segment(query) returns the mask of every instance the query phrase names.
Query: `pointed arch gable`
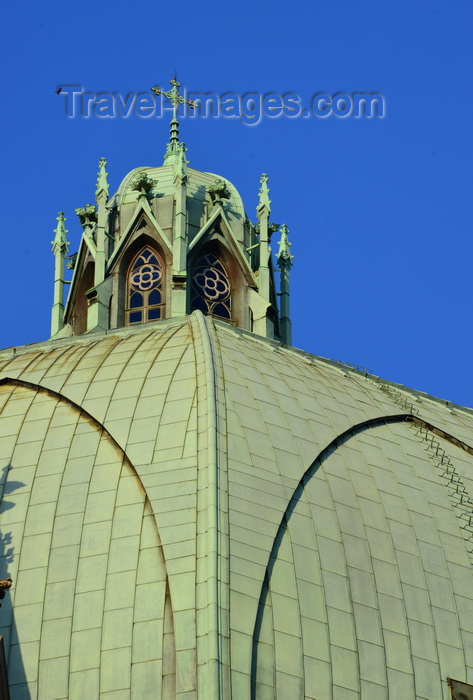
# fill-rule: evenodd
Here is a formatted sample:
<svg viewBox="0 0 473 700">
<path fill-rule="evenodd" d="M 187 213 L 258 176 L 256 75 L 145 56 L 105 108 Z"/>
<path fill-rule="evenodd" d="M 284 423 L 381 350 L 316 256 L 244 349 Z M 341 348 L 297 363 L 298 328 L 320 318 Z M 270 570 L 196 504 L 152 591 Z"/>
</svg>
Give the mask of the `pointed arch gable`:
<svg viewBox="0 0 473 700">
<path fill-rule="evenodd" d="M 225 245 L 237 261 L 245 277 L 248 284 L 255 287 L 257 286 L 257 280 L 250 266 L 249 262 L 243 254 L 239 245 L 236 241 L 228 221 L 222 208 L 219 206 L 213 211 L 211 216 L 192 241 L 189 246 L 189 254 L 195 253 L 197 249 L 200 249 L 212 240 L 212 233 L 216 230 L 220 230 L 222 235 L 222 240 L 219 242 Z"/>
<path fill-rule="evenodd" d="M 76 283 L 71 291 L 70 302 L 68 299 L 67 311 L 64 317 L 66 322 L 71 325 L 73 335 L 81 335 L 87 331 L 88 304 L 86 292 L 94 286 L 94 262 L 88 254 L 88 250 L 84 247 L 84 254 L 80 262 L 82 268 L 76 278 Z"/>
<path fill-rule="evenodd" d="M 120 239 L 108 262 L 107 271 L 109 273 L 114 269 L 124 250 L 129 246 L 134 234 L 144 228 L 152 238 L 155 233 L 157 243 L 161 245 L 166 256 L 172 253 L 172 246 L 153 214 L 147 200 L 142 196 L 137 204 L 136 208 L 126 229 Z M 145 225 L 141 226 L 143 220 Z"/>
<path fill-rule="evenodd" d="M 251 288 L 257 289 L 258 285 L 257 279 L 233 234 L 227 219 L 222 209 L 218 207 L 189 246 L 188 265 L 191 279 L 189 299 L 188 303 L 191 310 L 198 308 L 204 313 L 210 314 L 227 321 L 231 320 L 236 327 L 248 327 L 249 323 L 248 314 L 248 293 Z M 195 298 L 196 288 L 194 276 L 199 260 L 211 253 L 219 259 L 222 266 L 222 274 L 228 280 L 231 291 L 231 302 L 227 309 L 220 307 L 220 311 L 208 308 L 205 300 L 199 305 L 195 305 Z M 220 276 L 215 270 L 212 274 Z M 221 300 L 213 299 L 211 303 Z"/>
<path fill-rule="evenodd" d="M 207 233 L 211 230 L 214 223 L 218 220 L 222 213 L 221 207 L 219 206 L 212 211 L 211 215 L 189 244 L 189 251 L 191 251 L 198 245 L 200 245 L 200 242 Z"/>
<path fill-rule="evenodd" d="M 161 286 L 160 291 L 162 298 L 160 302 L 152 303 L 154 307 L 168 305 L 168 310 L 171 297 L 172 263 L 172 252 L 166 239 L 157 235 L 158 230 L 141 209 L 134 220 L 135 224 L 121 242 L 118 254 L 114 255 L 109 264 L 108 275 L 113 278 L 113 297 L 110 312 L 110 328 L 117 328 L 127 325 L 127 315 L 131 308 L 129 295 L 130 289 L 129 273 L 132 263 L 146 247 L 156 257 L 161 270 Z M 145 320 L 159 320 L 152 315 L 152 317 L 138 322 L 145 322 Z M 159 316 L 160 320 L 165 317 L 164 311 Z M 145 299 L 145 306 L 147 309 L 149 300 Z M 139 225 L 144 222 L 144 226 Z"/>
<path fill-rule="evenodd" d="M 90 250 L 86 243 L 84 235 L 82 236 L 80 242 L 78 251 L 76 255 L 72 279 L 69 292 L 65 306 L 64 316 L 65 322 L 69 322 L 69 319 L 78 294 L 78 290 L 81 285 L 82 277 L 85 269 L 89 263 L 93 263 L 94 259 Z"/>
<path fill-rule="evenodd" d="M 220 235 L 209 239 L 195 250 L 188 263 L 190 281 L 189 286 L 189 305 L 191 310 L 200 309 L 204 314 L 228 321 L 239 327 L 245 327 L 245 313 L 248 306 L 247 297 L 249 288 L 244 273 L 228 244 Z M 209 286 L 210 295 L 199 304 L 195 304 L 195 297 L 199 294 L 198 287 L 202 292 L 202 285 L 196 284 L 195 274 L 203 273 L 206 278 L 205 286 Z M 221 302 L 227 305 L 227 309 L 219 308 L 214 308 L 214 302 L 217 304 Z M 209 263 L 209 256 L 214 258 L 214 264 Z M 217 286 L 223 294 L 217 294 Z M 207 269 L 207 273 L 202 270 L 202 265 Z M 223 291 L 225 287 L 227 294 Z"/>
</svg>

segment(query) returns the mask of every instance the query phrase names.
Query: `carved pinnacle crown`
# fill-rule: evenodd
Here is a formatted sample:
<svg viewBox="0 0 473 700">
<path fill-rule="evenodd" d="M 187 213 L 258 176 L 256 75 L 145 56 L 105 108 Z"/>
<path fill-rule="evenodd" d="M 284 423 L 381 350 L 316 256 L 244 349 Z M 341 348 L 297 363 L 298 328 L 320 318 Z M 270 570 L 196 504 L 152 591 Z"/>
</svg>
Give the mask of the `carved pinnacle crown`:
<svg viewBox="0 0 473 700">
<path fill-rule="evenodd" d="M 279 268 L 283 267 L 288 268 L 292 267 L 292 261 L 294 256 L 290 254 L 290 250 L 289 249 L 292 244 L 289 242 L 288 237 L 289 230 L 284 223 L 281 228 L 281 238 L 279 242 L 279 248 L 276 257 Z"/>
<path fill-rule="evenodd" d="M 107 176 L 106 165 L 106 158 L 100 158 L 99 165 L 99 169 L 97 181 L 95 194 L 97 200 L 103 193 L 106 200 L 108 200 L 109 188 Z"/>
<path fill-rule="evenodd" d="M 65 219 L 64 212 L 60 212 L 57 218 L 58 224 L 57 229 L 54 229 L 55 237 L 52 242 L 52 250 L 55 255 L 59 253 L 65 255 L 68 249 L 68 243 L 65 235 L 69 232 L 65 228 L 64 223 Z"/>
<path fill-rule="evenodd" d="M 259 213 L 266 208 L 269 214 L 271 202 L 269 198 L 268 177 L 266 173 L 263 173 L 260 180 L 259 199 L 257 209 L 258 214 Z"/>
<path fill-rule="evenodd" d="M 158 180 L 150 178 L 147 173 L 142 171 L 134 178 L 131 184 L 131 189 L 139 192 L 141 194 L 139 196 L 143 195 L 148 197 L 152 188 L 157 184 Z"/>
<path fill-rule="evenodd" d="M 226 181 L 220 178 L 215 180 L 214 184 L 207 186 L 206 189 L 210 196 L 213 203 L 216 204 L 221 204 L 223 199 L 230 199 L 230 193 L 227 187 Z"/>
<path fill-rule="evenodd" d="M 84 228 L 93 226 L 93 224 L 97 222 L 97 213 L 96 206 L 88 203 L 84 208 L 76 208 L 75 211 L 76 215 L 78 216 L 82 227 Z"/>
</svg>

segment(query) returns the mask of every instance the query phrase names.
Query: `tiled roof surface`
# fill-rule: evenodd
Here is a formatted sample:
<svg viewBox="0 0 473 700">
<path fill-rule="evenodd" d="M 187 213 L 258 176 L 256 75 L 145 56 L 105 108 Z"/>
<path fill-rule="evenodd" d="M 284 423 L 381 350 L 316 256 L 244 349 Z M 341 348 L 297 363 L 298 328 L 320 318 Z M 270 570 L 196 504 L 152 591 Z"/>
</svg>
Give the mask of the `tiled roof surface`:
<svg viewBox="0 0 473 700">
<path fill-rule="evenodd" d="M 227 326 L 195 313 L 191 316 L 119 331 L 38 344 L 0 353 L 0 467 L 3 471 L 1 576 L 15 580 L 1 610 L 13 700 L 29 689 L 32 698 L 109 698 L 148 697 L 149 688 L 166 699 L 180 692 L 189 700 L 215 685 L 209 660 L 217 638 L 222 669 L 220 697 L 249 698 L 252 683 L 256 698 L 332 698 L 443 697 L 447 676 L 473 681 L 473 592 L 472 549 L 473 420 L 471 412 Z"/>
</svg>

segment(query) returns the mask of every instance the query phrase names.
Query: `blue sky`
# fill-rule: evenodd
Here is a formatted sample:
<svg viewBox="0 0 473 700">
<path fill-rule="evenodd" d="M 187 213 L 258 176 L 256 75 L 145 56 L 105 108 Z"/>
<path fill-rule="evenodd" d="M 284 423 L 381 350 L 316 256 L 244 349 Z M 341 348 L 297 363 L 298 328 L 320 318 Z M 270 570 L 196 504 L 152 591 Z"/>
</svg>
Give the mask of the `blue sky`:
<svg viewBox="0 0 473 700">
<path fill-rule="evenodd" d="M 176 69 L 181 83 L 190 91 L 222 93 L 297 93 L 307 107 L 315 93 L 381 92 L 387 105 L 385 118 L 266 118 L 253 127 L 229 118 L 181 119 L 181 138 L 186 142 L 191 167 L 223 175 L 240 190 L 249 216 L 254 221 L 260 174 L 268 172 L 273 221 L 289 225 L 294 261 L 291 282 L 294 345 L 312 353 L 365 366 L 379 376 L 457 403 L 473 407 L 471 265 L 473 248 L 471 193 L 473 92 L 471 87 L 473 4 L 468 0 L 450 3 L 433 0 L 387 2 L 307 1 L 279 6 L 269 2 L 214 3 L 82 2 L 10 4 L 3 9 L 3 74 L 1 95 L 3 224 L 3 261 L 0 285 L 4 302 L 0 347 L 29 343 L 49 337 L 54 262 L 50 247 L 58 211 L 65 210 L 71 252 L 76 251 L 81 230 L 73 209 L 93 200 L 99 157 L 106 156 L 112 192 L 132 167 L 161 165 L 168 134 L 168 118 L 66 118 L 64 96 L 55 94 L 57 86 L 76 84 L 91 92 L 142 92 L 157 84 L 165 86 Z"/>
</svg>

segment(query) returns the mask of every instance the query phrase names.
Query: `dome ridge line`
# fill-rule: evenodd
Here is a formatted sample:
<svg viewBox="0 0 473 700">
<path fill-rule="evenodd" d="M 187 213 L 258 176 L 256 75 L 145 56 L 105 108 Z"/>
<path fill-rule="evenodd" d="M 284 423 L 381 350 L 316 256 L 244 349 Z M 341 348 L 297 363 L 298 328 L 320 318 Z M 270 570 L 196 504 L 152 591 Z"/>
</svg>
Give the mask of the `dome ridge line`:
<svg viewBox="0 0 473 700">
<path fill-rule="evenodd" d="M 198 537 L 207 539 L 196 551 L 207 551 L 207 561 L 198 554 L 197 567 L 197 580 L 206 582 L 206 596 L 204 604 L 207 610 L 206 629 L 197 630 L 197 636 L 207 636 L 208 642 L 206 697 L 213 698 L 228 697 L 229 683 L 224 669 L 228 669 L 228 620 L 224 619 L 228 614 L 221 593 L 229 581 L 228 558 L 221 550 L 221 542 L 226 540 L 228 525 L 228 497 L 226 451 L 225 447 L 226 433 L 223 380 L 223 370 L 218 336 L 211 317 L 205 317 L 201 311 L 195 310 L 189 318 L 197 359 L 201 347 L 201 367 L 196 368 L 199 418 L 206 416 L 205 450 L 199 446 L 197 498 L 198 510 L 206 520 L 207 528 L 197 526 Z"/>
</svg>

